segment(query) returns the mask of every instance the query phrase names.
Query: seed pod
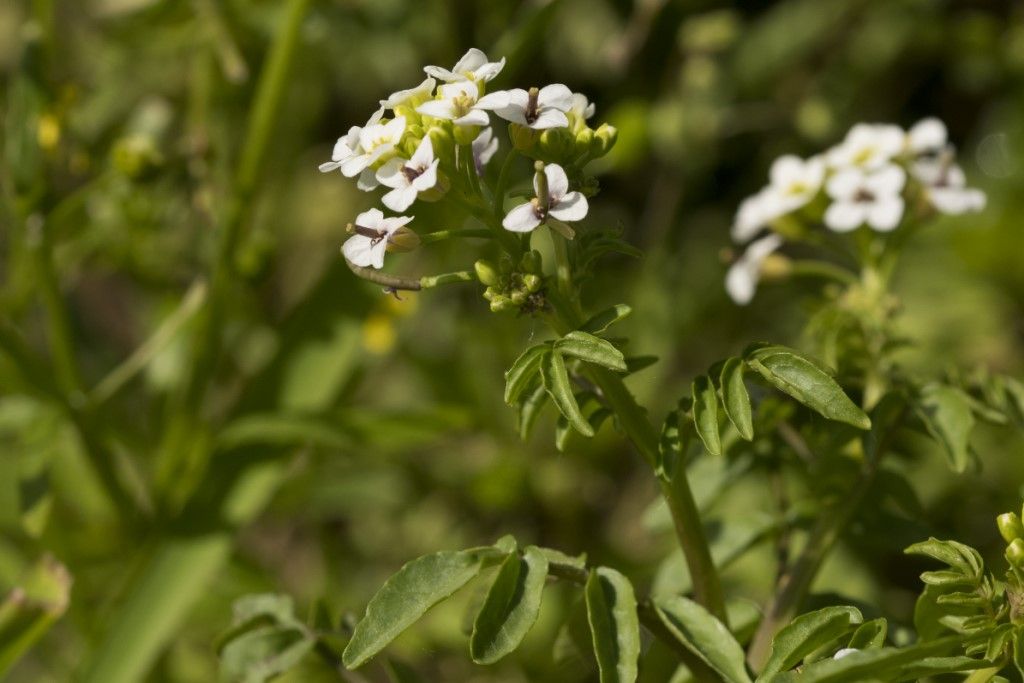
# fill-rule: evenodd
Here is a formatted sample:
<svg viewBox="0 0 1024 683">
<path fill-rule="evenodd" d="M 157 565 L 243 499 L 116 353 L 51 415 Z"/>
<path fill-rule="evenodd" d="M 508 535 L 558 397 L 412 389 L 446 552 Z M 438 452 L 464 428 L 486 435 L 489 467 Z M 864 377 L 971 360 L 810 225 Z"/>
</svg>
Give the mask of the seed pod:
<svg viewBox="0 0 1024 683">
<path fill-rule="evenodd" d="M 403 226 L 396 230 L 388 239 L 387 252 L 408 252 L 417 249 L 420 245 L 421 241 L 418 235 L 409 228 Z"/>
<path fill-rule="evenodd" d="M 996 520 L 1000 533 L 1005 541 L 1009 544 L 1015 540 L 1024 538 L 1024 527 L 1019 516 L 1014 513 L 1010 512 L 999 515 Z"/>
</svg>

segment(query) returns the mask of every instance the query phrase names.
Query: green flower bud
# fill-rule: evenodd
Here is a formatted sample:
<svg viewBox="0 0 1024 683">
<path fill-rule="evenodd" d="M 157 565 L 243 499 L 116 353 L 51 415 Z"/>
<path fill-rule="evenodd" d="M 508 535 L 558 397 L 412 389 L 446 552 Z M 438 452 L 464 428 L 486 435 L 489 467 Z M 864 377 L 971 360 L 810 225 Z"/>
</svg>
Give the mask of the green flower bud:
<svg viewBox="0 0 1024 683">
<path fill-rule="evenodd" d="M 542 263 L 540 251 L 535 250 L 531 250 L 531 251 L 524 253 L 520 261 L 520 268 L 523 272 L 528 273 L 540 274 L 542 271 Z"/>
<path fill-rule="evenodd" d="M 996 521 L 1001 535 L 1008 544 L 1018 539 L 1024 539 L 1024 525 L 1017 514 L 1011 512 L 999 515 Z"/>
<path fill-rule="evenodd" d="M 608 124 L 602 124 L 597 130 L 594 135 L 594 139 L 598 145 L 595 157 L 602 156 L 608 153 L 615 144 L 618 134 L 616 128 Z"/>
<path fill-rule="evenodd" d="M 536 293 L 541 287 L 543 280 L 539 275 L 531 274 L 525 274 L 522 279 L 524 285 L 529 293 Z"/>
<path fill-rule="evenodd" d="M 454 140 L 450 131 L 450 126 L 446 127 L 442 125 L 434 125 L 427 130 L 427 134 L 431 139 L 434 152 L 435 158 L 444 158 L 454 156 Z"/>
<path fill-rule="evenodd" d="M 521 306 L 526 300 L 528 293 L 523 290 L 514 290 L 509 296 L 511 301 L 518 306 Z"/>
<path fill-rule="evenodd" d="M 405 226 L 402 226 L 388 237 L 387 252 L 408 252 L 417 249 L 420 245 L 421 241 L 418 235 L 413 231 Z"/>
<path fill-rule="evenodd" d="M 575 155 L 573 149 L 574 139 L 566 128 L 555 128 L 545 130 L 540 134 L 538 148 L 539 155 L 546 159 L 554 161 L 564 161 Z"/>
<path fill-rule="evenodd" d="M 1014 567 L 1018 569 L 1024 569 L 1024 539 L 1016 538 L 1008 545 L 1005 552 L 1005 556 L 1008 562 Z"/>
<path fill-rule="evenodd" d="M 490 310 L 495 313 L 518 309 L 518 306 L 507 297 L 503 295 L 499 295 L 490 302 Z"/>
<path fill-rule="evenodd" d="M 479 134 L 480 130 L 480 126 L 454 126 L 454 139 L 457 144 L 462 145 L 470 145 Z"/>
<path fill-rule="evenodd" d="M 477 278 L 481 283 L 490 287 L 498 286 L 500 282 L 500 276 L 494 264 L 489 261 L 481 259 L 474 263 L 474 268 Z"/>
<path fill-rule="evenodd" d="M 595 132 L 590 127 L 584 127 L 577 132 L 575 136 L 575 151 L 577 155 L 590 152 L 591 148 L 594 143 L 595 137 Z"/>
<path fill-rule="evenodd" d="M 528 127 L 519 125 L 514 123 L 509 125 L 509 134 L 513 147 L 518 151 L 524 153 L 531 152 L 535 146 L 540 135 L 539 132 Z"/>
</svg>

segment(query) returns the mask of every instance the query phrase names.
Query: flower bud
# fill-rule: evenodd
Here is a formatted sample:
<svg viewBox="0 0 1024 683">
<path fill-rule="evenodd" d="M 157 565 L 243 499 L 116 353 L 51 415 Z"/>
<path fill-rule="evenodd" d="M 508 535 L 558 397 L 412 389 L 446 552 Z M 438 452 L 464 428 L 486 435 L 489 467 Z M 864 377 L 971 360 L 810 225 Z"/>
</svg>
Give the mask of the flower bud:
<svg viewBox="0 0 1024 683">
<path fill-rule="evenodd" d="M 573 144 L 574 140 L 568 130 L 564 128 L 554 128 L 545 130 L 540 134 L 538 148 L 539 156 L 545 159 L 549 159 L 553 161 L 565 161 L 574 156 L 573 151 Z"/>
<path fill-rule="evenodd" d="M 603 156 L 609 152 L 616 143 L 618 133 L 615 127 L 605 123 L 598 128 L 594 135 L 594 139 L 597 144 L 597 153 L 593 156 L 598 157 Z"/>
<path fill-rule="evenodd" d="M 542 264 L 540 252 L 536 250 L 531 250 L 524 253 L 520 261 L 520 269 L 524 272 L 538 274 L 542 272 Z"/>
<path fill-rule="evenodd" d="M 1001 535 L 1008 544 L 1015 540 L 1024 538 L 1024 525 L 1017 514 L 1011 512 L 999 515 L 996 521 Z"/>
<path fill-rule="evenodd" d="M 1005 552 L 1005 556 L 1008 562 L 1014 567 L 1018 569 L 1024 569 L 1024 539 L 1016 538 L 1008 545 Z"/>
<path fill-rule="evenodd" d="M 522 279 L 524 285 L 529 293 L 534 293 L 540 290 L 543 280 L 539 275 L 531 274 L 525 274 Z"/>
<path fill-rule="evenodd" d="M 577 153 L 588 153 L 595 140 L 595 134 L 594 130 L 588 127 L 584 127 L 575 134 L 575 144 Z"/>
<path fill-rule="evenodd" d="M 481 259 L 474 263 L 474 269 L 478 280 L 483 284 L 489 287 L 498 286 L 500 282 L 500 276 L 494 264 L 489 261 Z"/>
<path fill-rule="evenodd" d="M 523 290 L 514 290 L 509 296 L 511 301 L 518 306 L 521 306 L 526 300 L 527 296 L 527 292 Z"/>
<path fill-rule="evenodd" d="M 499 295 L 490 301 L 490 310 L 495 313 L 498 313 L 511 310 L 515 310 L 519 307 L 508 297 L 503 295 Z"/>
<path fill-rule="evenodd" d="M 454 141 L 450 130 L 440 125 L 436 125 L 429 128 L 427 134 L 431 139 L 435 157 L 440 158 L 449 157 L 453 155 L 454 145 Z"/>
<path fill-rule="evenodd" d="M 479 134 L 481 129 L 480 126 L 454 126 L 454 139 L 457 144 L 462 145 L 471 145 L 473 141 Z"/>
<path fill-rule="evenodd" d="M 387 252 L 408 252 L 417 249 L 420 245 L 421 241 L 418 235 L 413 231 L 405 226 L 401 226 L 388 239 Z"/>
<path fill-rule="evenodd" d="M 513 123 L 509 125 L 509 134 L 513 147 L 518 151 L 524 153 L 531 152 L 536 144 L 539 137 L 539 132 L 525 126 L 518 125 Z"/>
</svg>

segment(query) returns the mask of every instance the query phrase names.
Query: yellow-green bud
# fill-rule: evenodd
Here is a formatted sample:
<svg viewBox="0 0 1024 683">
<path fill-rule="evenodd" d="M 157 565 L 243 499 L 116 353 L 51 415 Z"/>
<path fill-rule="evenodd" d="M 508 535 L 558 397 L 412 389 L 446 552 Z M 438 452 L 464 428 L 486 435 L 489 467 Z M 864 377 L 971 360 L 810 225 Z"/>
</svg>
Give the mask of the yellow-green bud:
<svg viewBox="0 0 1024 683">
<path fill-rule="evenodd" d="M 420 245 L 421 241 L 418 235 L 409 228 L 402 226 L 388 237 L 387 252 L 408 252 L 417 249 Z"/>
<path fill-rule="evenodd" d="M 527 292 L 522 290 L 514 290 L 509 296 L 511 301 L 516 305 L 521 306 L 526 300 Z"/>
<path fill-rule="evenodd" d="M 594 138 L 598 143 L 598 154 L 595 156 L 602 156 L 608 153 L 615 144 L 617 140 L 617 128 L 605 123 L 600 126 L 594 134 Z"/>
<path fill-rule="evenodd" d="M 1016 538 L 1006 547 L 1005 556 L 1008 562 L 1014 567 L 1018 569 L 1024 569 L 1024 539 Z"/>
<path fill-rule="evenodd" d="M 538 274 L 542 272 L 542 264 L 540 251 L 535 250 L 531 250 L 528 252 L 524 253 L 520 261 L 520 267 L 523 272 L 528 273 L 533 273 Z"/>
<path fill-rule="evenodd" d="M 566 128 L 554 128 L 545 130 L 541 134 L 539 140 L 538 151 L 543 158 L 559 161 L 563 160 L 572 155 L 573 138 Z"/>
<path fill-rule="evenodd" d="M 1024 527 L 1019 516 L 1014 513 L 1010 512 L 999 515 L 996 521 L 1001 535 L 1008 544 L 1018 539 L 1024 539 Z"/>
<path fill-rule="evenodd" d="M 540 288 L 542 284 L 542 279 L 539 275 L 531 274 L 527 274 L 523 276 L 523 283 L 529 293 L 536 293 Z"/>
<path fill-rule="evenodd" d="M 530 152 L 534 147 L 539 137 L 539 132 L 528 127 L 514 124 L 509 124 L 509 135 L 513 146 L 517 151 L 524 152 Z"/>
<path fill-rule="evenodd" d="M 498 286 L 500 282 L 500 276 L 494 264 L 489 261 L 480 259 L 474 263 L 474 269 L 478 280 L 483 284 L 489 287 Z"/>
<path fill-rule="evenodd" d="M 428 129 L 427 134 L 431 139 L 434 152 L 435 158 L 443 158 L 446 156 L 451 156 L 454 145 L 454 141 L 451 133 L 448 128 L 436 124 Z"/>
<path fill-rule="evenodd" d="M 480 126 L 454 126 L 454 141 L 460 145 L 470 145 L 480 132 Z"/>
<path fill-rule="evenodd" d="M 490 308 L 491 311 L 497 313 L 510 310 L 516 310 L 518 307 L 507 297 L 503 295 L 499 295 L 492 300 L 491 299 Z"/>
<path fill-rule="evenodd" d="M 577 132 L 575 138 L 575 143 L 578 153 L 588 152 L 595 139 L 595 135 L 594 130 L 588 127 L 584 127 Z"/>
</svg>

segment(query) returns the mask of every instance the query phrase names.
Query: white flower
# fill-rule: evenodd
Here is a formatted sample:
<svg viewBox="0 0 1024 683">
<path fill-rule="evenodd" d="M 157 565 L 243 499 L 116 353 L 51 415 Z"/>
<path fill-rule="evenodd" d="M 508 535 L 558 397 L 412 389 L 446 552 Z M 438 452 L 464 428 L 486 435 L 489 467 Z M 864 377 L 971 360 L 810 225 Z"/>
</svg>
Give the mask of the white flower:
<svg viewBox="0 0 1024 683">
<path fill-rule="evenodd" d="M 839 232 L 848 232 L 866 223 L 877 231 L 891 231 L 899 224 L 904 210 L 904 201 L 901 195 L 907 176 L 901 167 L 889 164 L 870 172 L 857 168 L 848 168 L 839 171 L 829 179 L 825 188 L 834 201 L 825 212 L 824 221 L 829 228 Z"/>
<path fill-rule="evenodd" d="M 355 234 L 342 245 L 342 253 L 347 260 L 354 265 L 364 267 L 382 268 L 385 253 L 390 237 L 398 230 L 414 218 L 402 216 L 385 218 L 379 209 L 371 209 L 358 215 L 353 227 Z"/>
<path fill-rule="evenodd" d="M 381 109 L 374 116 L 368 124 L 362 128 L 352 127 L 346 136 L 338 140 L 335 146 L 331 162 L 319 165 L 320 171 L 325 172 L 339 168 L 346 177 L 360 176 L 359 185 L 360 189 L 369 190 L 377 186 L 372 173 L 365 173 L 369 167 L 384 155 L 393 151 L 404 133 L 406 122 L 405 117 L 399 116 L 385 124 L 379 124 Z"/>
<path fill-rule="evenodd" d="M 906 145 L 911 154 L 918 155 L 939 152 L 946 148 L 948 140 L 947 128 L 943 122 L 936 118 L 931 117 L 922 120 L 915 124 L 908 132 L 906 138 Z"/>
<path fill-rule="evenodd" d="M 573 93 L 563 84 L 552 84 L 539 89 L 533 88 L 528 91 L 521 89 L 515 89 L 488 94 L 480 100 L 479 107 L 486 109 L 490 109 L 503 119 L 538 130 L 569 126 L 566 114 L 573 107 Z"/>
<path fill-rule="evenodd" d="M 382 197 L 385 206 L 394 211 L 399 212 L 406 210 L 415 200 L 418 194 L 434 187 L 437 182 L 437 169 L 439 160 L 434 157 L 431 137 L 425 136 L 415 151 L 411 159 L 407 161 L 398 157 L 390 159 L 377 171 L 376 178 L 382 184 L 393 189 Z"/>
<path fill-rule="evenodd" d="M 470 48 L 451 70 L 435 66 L 428 66 L 423 69 L 428 75 L 446 82 L 473 81 L 477 82 L 482 81 L 486 82 L 492 80 L 503 68 L 505 64 L 504 56 L 499 62 L 489 62 L 485 53 L 478 49 Z"/>
<path fill-rule="evenodd" d="M 827 152 L 827 160 L 833 168 L 859 167 L 868 170 L 874 170 L 886 164 L 903 151 L 906 135 L 898 126 L 887 124 L 861 124 L 853 126 L 842 143 Z"/>
<path fill-rule="evenodd" d="M 753 242 L 749 245 L 743 255 L 732 264 L 728 271 L 726 278 L 726 290 L 735 303 L 746 306 L 752 299 L 760 278 L 762 265 L 765 259 L 783 244 L 782 238 L 774 233 Z"/>
<path fill-rule="evenodd" d="M 479 90 L 474 82 L 466 81 L 444 84 L 438 90 L 440 98 L 425 102 L 417 107 L 417 112 L 440 119 L 451 120 L 457 125 L 464 126 L 485 126 L 489 121 L 488 115 L 480 105 L 479 98 Z"/>
<path fill-rule="evenodd" d="M 534 181 L 534 186 L 537 196 L 529 202 L 516 206 L 508 213 L 503 221 L 503 227 L 510 231 L 523 233 L 531 231 L 541 224 L 550 216 L 565 222 L 581 221 L 586 215 L 589 207 L 586 197 L 578 191 L 569 192 L 568 179 L 562 167 L 556 164 L 548 164 L 543 169 L 547 182 L 547 197 L 540 198 L 541 190 L 536 175 Z"/>
<path fill-rule="evenodd" d="M 745 199 L 738 209 L 732 228 L 732 238 L 738 242 L 746 242 L 774 220 L 809 203 L 820 191 L 825 175 L 825 165 L 821 157 L 813 157 L 807 160 L 803 160 L 793 155 L 785 155 L 774 160 L 770 172 L 770 184 L 757 193 Z"/>
<path fill-rule="evenodd" d="M 744 199 L 741 203 L 735 216 L 731 231 L 732 238 L 737 242 L 745 242 L 753 237 L 772 220 L 782 214 L 773 213 L 777 210 L 777 204 L 774 200 L 773 193 L 770 187 L 765 187 L 759 192 Z"/>
<path fill-rule="evenodd" d="M 420 84 L 413 88 L 398 91 L 392 94 L 385 100 L 380 100 L 380 105 L 382 108 L 395 110 L 393 109 L 411 102 L 417 104 L 431 98 L 436 82 L 434 78 L 429 77 Z"/>
<path fill-rule="evenodd" d="M 837 651 L 833 657 L 834 660 L 839 660 L 850 655 L 859 651 L 858 649 L 854 648 L 844 648 Z"/>
<path fill-rule="evenodd" d="M 572 103 L 569 111 L 580 120 L 585 120 L 591 118 L 595 112 L 595 105 L 589 101 L 585 95 L 580 93 L 572 93 Z"/>
<path fill-rule="evenodd" d="M 492 129 L 489 126 L 481 131 L 479 135 L 472 141 L 472 151 L 474 159 L 475 168 L 478 176 L 482 176 L 485 167 L 496 152 L 499 145 L 497 138 L 494 137 Z"/>
<path fill-rule="evenodd" d="M 913 164 L 912 173 L 924 186 L 926 197 L 933 206 L 942 213 L 956 215 L 984 209 L 986 202 L 986 195 L 981 190 L 966 187 L 966 178 L 963 170 L 949 159 L 939 158 L 925 158 Z"/>
</svg>

